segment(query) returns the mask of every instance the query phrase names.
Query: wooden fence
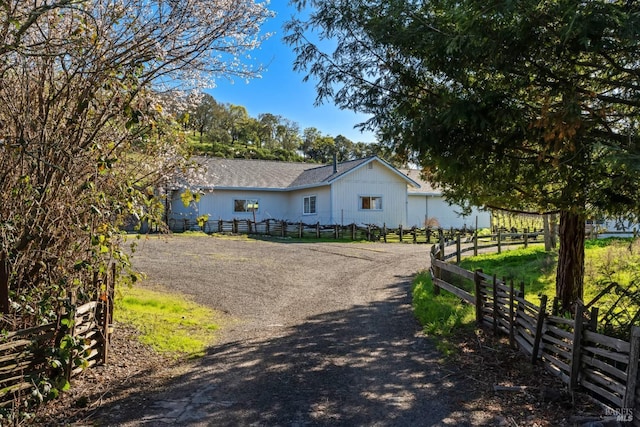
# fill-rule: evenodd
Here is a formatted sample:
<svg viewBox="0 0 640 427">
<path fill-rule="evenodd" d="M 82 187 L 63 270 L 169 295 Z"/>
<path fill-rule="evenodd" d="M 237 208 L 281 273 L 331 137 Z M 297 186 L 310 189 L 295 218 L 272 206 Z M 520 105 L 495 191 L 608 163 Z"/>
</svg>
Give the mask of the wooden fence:
<svg viewBox="0 0 640 427">
<path fill-rule="evenodd" d="M 424 243 L 434 243 L 438 241 L 450 241 L 458 239 L 462 242 L 475 242 L 475 251 L 487 247 L 497 246 L 499 252 L 502 246 L 514 244 L 527 244 L 542 238 L 542 231 L 524 231 L 511 233 L 500 231 L 494 235 L 485 237 L 477 236 L 475 231 L 468 229 L 448 229 L 425 227 L 404 227 L 400 225 L 394 228 L 384 224 L 380 226 L 372 224 L 348 224 L 348 225 L 295 222 L 271 219 L 255 222 L 249 219 L 217 220 L 208 220 L 201 226 L 194 220 L 182 219 L 180 220 L 170 220 L 169 227 L 173 232 L 182 232 L 195 230 L 210 233 L 250 234 L 288 238 L 319 238 L 361 240 L 389 242 Z"/>
<path fill-rule="evenodd" d="M 477 324 L 490 326 L 495 334 L 506 334 L 512 346 L 516 346 L 535 363 L 540 362 L 552 373 L 559 377 L 571 391 L 584 390 L 603 406 L 610 418 L 625 421 L 634 421 L 634 425 L 640 425 L 640 389 L 637 385 L 638 369 L 640 353 L 640 327 L 633 327 L 628 341 L 597 333 L 597 308 L 586 311 L 583 304 L 579 301 L 573 320 L 558 316 L 556 299 L 549 305 L 546 296 L 541 295 L 539 306 L 525 299 L 524 283 L 514 286 L 513 281 L 507 282 L 479 270 L 472 272 L 444 260 L 461 257 L 460 242 L 456 241 L 432 246 L 430 251 L 432 280 L 437 294 L 441 288 L 456 295 L 464 302 L 474 305 Z M 445 256 L 445 251 L 455 245 L 455 249 Z"/>
<path fill-rule="evenodd" d="M 109 274 L 101 278 L 94 274 L 95 289 L 100 289 L 96 300 L 77 306 L 73 294 L 67 304 L 67 309 L 60 313 L 56 322 L 17 331 L 7 332 L 0 335 L 0 408 L 12 409 L 16 407 L 34 391 L 40 388 L 42 378 L 62 378 L 68 381 L 85 369 L 99 363 L 106 363 L 108 359 L 109 340 L 112 323 L 115 269 L 115 264 Z M 68 339 L 64 350 L 60 349 L 60 342 Z"/>
</svg>

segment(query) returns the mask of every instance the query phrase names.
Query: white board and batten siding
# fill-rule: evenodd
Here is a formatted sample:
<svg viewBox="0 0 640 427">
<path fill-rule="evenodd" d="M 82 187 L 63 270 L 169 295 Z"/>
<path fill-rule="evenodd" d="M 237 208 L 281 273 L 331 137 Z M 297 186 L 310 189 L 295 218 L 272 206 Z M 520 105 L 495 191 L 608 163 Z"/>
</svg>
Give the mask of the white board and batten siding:
<svg viewBox="0 0 640 427">
<path fill-rule="evenodd" d="M 471 214 L 467 216 L 460 215 L 462 208 L 448 203 L 442 195 L 434 194 L 425 194 L 415 193 L 408 196 L 408 213 L 409 211 L 408 225 L 413 226 L 424 227 L 428 222 L 431 227 L 441 227 L 446 229 L 453 228 L 460 229 L 464 227 L 471 228 L 476 228 L 476 218 L 480 229 L 490 227 L 491 214 L 487 211 L 482 211 L 476 208 L 472 208 Z"/>
<path fill-rule="evenodd" d="M 407 181 L 387 167 L 376 161 L 372 161 L 359 168 L 353 170 L 333 183 L 332 188 L 333 223 L 347 225 L 352 223 L 386 225 L 390 227 L 396 227 L 400 224 L 406 225 L 407 211 Z M 361 202 L 361 197 L 381 197 L 381 209 L 362 209 Z"/>
<path fill-rule="evenodd" d="M 178 193 L 172 198 L 171 209 L 171 219 L 177 220 L 184 219 L 195 221 L 196 217 L 203 214 L 207 214 L 211 220 L 249 219 L 253 221 L 253 211 L 235 212 L 235 200 L 258 200 L 258 206 L 255 215 L 257 221 L 274 218 L 280 219 L 288 213 L 287 208 L 289 203 L 287 194 L 282 192 L 274 191 L 228 190 L 214 190 L 201 193 L 200 201 L 192 203 L 188 208 L 183 205 Z"/>
<path fill-rule="evenodd" d="M 408 225 L 411 226 L 423 227 L 427 224 L 432 227 L 441 227 L 447 229 L 451 228 L 460 229 L 464 227 L 475 229 L 476 225 L 476 218 L 478 228 L 489 228 L 491 225 L 491 215 L 489 211 L 484 211 L 474 207 L 470 215 L 466 216 L 461 215 L 462 208 L 460 206 L 452 205 L 444 198 L 441 189 L 424 180 L 421 175 L 421 171 L 414 169 L 407 169 L 400 171 L 421 186 L 419 188 L 411 187 L 408 188 Z"/>
<path fill-rule="evenodd" d="M 319 223 L 323 225 L 332 224 L 331 195 L 330 185 L 320 186 L 297 190 L 293 190 L 289 192 L 288 208 L 288 215 L 284 219 L 295 222 L 302 222 L 306 224 L 312 224 Z M 304 209 L 305 198 L 310 199 L 308 198 L 315 197 L 315 212 L 305 212 Z"/>
</svg>

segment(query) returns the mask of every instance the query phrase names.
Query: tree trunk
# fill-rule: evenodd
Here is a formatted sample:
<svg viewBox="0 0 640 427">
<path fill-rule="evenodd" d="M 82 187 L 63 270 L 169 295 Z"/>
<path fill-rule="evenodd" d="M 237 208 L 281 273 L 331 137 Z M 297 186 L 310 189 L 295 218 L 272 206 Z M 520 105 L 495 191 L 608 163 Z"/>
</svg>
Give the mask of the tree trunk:
<svg viewBox="0 0 640 427">
<path fill-rule="evenodd" d="M 556 284 L 556 295 L 559 299 L 560 305 L 562 311 L 571 313 L 575 304 L 578 299 L 582 299 L 583 295 L 584 259 L 585 227 L 585 217 L 579 214 L 562 211 L 560 215 L 560 219 L 559 236 L 560 240 Z"/>
</svg>

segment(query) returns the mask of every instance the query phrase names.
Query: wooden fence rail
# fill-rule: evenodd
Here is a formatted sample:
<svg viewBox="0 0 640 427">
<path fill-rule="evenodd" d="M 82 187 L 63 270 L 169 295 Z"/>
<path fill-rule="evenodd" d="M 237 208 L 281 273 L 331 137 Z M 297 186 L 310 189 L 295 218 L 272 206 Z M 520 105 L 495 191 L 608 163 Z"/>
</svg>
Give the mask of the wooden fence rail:
<svg viewBox="0 0 640 427">
<path fill-rule="evenodd" d="M 77 375 L 84 369 L 100 363 L 106 363 L 108 359 L 109 337 L 111 332 L 115 275 L 115 264 L 110 273 L 101 279 L 94 275 L 94 285 L 98 290 L 97 300 L 80 305 L 76 305 L 73 295 L 68 302 L 67 310 L 60 313 L 56 322 L 21 330 L 0 334 L 0 408 L 19 407 L 18 403 L 38 388 L 39 377 L 44 376 L 51 378 L 62 374 L 68 380 Z M 56 354 L 57 344 L 66 336 L 70 336 L 76 344 L 71 352 Z M 62 322 L 62 318 L 72 320 Z M 58 360 L 61 366 L 53 361 Z"/>
<path fill-rule="evenodd" d="M 195 230 L 210 233 L 252 234 L 288 238 L 324 238 L 381 241 L 386 242 L 388 238 L 397 241 L 412 243 L 432 243 L 437 240 L 439 235 L 454 236 L 459 233 L 459 230 L 450 229 L 446 230 L 439 229 L 413 227 L 404 229 L 401 225 L 396 228 L 390 228 L 385 225 L 381 226 L 362 224 L 351 224 L 345 225 L 296 222 L 270 219 L 256 222 L 249 219 L 217 220 L 211 220 L 199 225 L 195 220 L 170 220 L 169 227 L 173 232 L 182 232 Z"/>
<path fill-rule="evenodd" d="M 389 241 L 411 243 L 434 243 L 438 241 L 443 241 L 450 245 L 466 246 L 449 256 L 459 256 L 466 251 L 472 251 L 476 254 L 483 249 L 496 247 L 499 253 L 503 247 L 511 245 L 523 245 L 527 246 L 531 243 L 542 242 L 542 231 L 534 231 L 526 230 L 507 232 L 499 230 L 494 234 L 483 236 L 477 235 L 477 230 L 463 229 L 449 229 L 426 227 L 404 227 L 400 225 L 394 228 L 385 224 L 381 226 L 372 224 L 350 224 L 346 225 L 294 222 L 283 220 L 269 219 L 257 222 L 250 219 L 212 220 L 199 224 L 194 220 L 188 219 L 177 220 L 173 219 L 169 221 L 169 228 L 175 232 L 182 232 L 195 230 L 210 233 L 252 234 L 288 238 L 323 238 L 380 241 L 385 242 Z"/>
<path fill-rule="evenodd" d="M 430 249 L 431 275 L 436 294 L 442 289 L 452 293 L 467 303 L 475 306 L 476 320 L 479 324 L 490 325 L 495 333 L 508 335 L 511 345 L 515 345 L 530 358 L 532 363 L 541 362 L 547 370 L 560 378 L 571 391 L 583 390 L 607 409 L 608 414 L 619 420 L 629 421 L 633 418 L 634 425 L 640 426 L 640 389 L 637 385 L 640 354 L 640 327 L 633 327 L 628 341 L 597 333 L 597 309 L 592 309 L 591 314 L 587 313 L 582 303 L 578 302 L 574 318 L 570 319 L 558 316 L 556 312 L 557 301 L 549 311 L 546 295 L 541 296 L 539 306 L 525 299 L 524 285 L 520 284 L 517 288 L 512 281 L 508 283 L 478 270 L 472 273 L 446 261 L 447 259 L 460 258 L 460 244 L 456 245 L 454 253 L 445 254 L 446 250 L 455 244 L 443 241 Z"/>
</svg>

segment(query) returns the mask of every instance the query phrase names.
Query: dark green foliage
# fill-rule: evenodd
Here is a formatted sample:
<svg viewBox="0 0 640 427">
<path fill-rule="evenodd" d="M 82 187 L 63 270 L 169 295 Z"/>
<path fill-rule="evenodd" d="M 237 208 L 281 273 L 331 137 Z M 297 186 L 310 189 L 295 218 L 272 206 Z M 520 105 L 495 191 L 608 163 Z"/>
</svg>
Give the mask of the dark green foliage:
<svg viewBox="0 0 640 427">
<path fill-rule="evenodd" d="M 640 5 L 635 2 L 522 1 L 518 2 L 389 0 L 385 2 L 326 0 L 294 1 L 299 6 L 311 5 L 312 12 L 289 22 L 287 40 L 297 53 L 296 68 L 317 80 L 317 102 L 332 100 L 341 107 L 372 114 L 372 118 L 362 126 L 379 129 L 383 141 L 398 156 L 415 159 L 422 165 L 429 179 L 440 185 L 450 200 L 462 205 L 475 205 L 543 213 L 562 211 L 558 271 L 558 295 L 562 297 L 563 308 L 568 310 L 582 290 L 584 218 L 595 213 L 633 217 L 640 209 L 640 89 L 638 85 L 640 44 Z M 333 52 L 323 52 L 312 41 L 318 39 L 335 39 Z"/>
</svg>

